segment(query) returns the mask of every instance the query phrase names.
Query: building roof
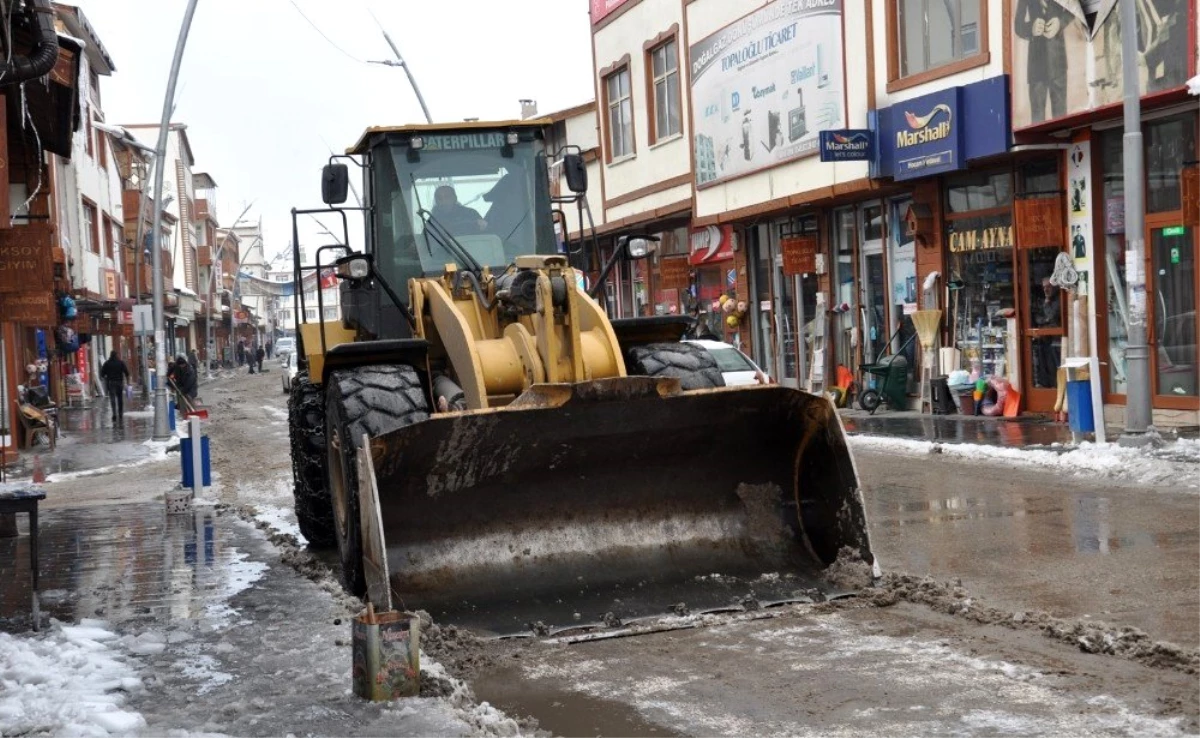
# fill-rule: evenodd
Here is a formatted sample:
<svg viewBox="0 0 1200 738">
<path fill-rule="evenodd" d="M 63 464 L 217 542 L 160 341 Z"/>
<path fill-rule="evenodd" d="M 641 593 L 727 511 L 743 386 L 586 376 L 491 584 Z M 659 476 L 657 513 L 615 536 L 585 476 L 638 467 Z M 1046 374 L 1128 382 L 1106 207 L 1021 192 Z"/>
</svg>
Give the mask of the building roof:
<svg viewBox="0 0 1200 738">
<path fill-rule="evenodd" d="M 110 75 L 116 70 L 114 62 L 93 28 L 81 9 L 75 6 L 61 3 L 54 3 L 54 8 L 57 14 L 70 34 L 85 41 L 87 46 L 86 52 L 90 64 L 99 74 Z"/>
<path fill-rule="evenodd" d="M 523 120 L 476 121 L 461 121 L 426 124 L 409 124 L 398 126 L 387 126 L 371 127 L 366 130 L 355 145 L 346 151 L 347 154 L 361 154 L 366 152 L 369 139 L 378 134 L 401 133 L 427 133 L 444 132 L 448 133 L 462 130 L 508 128 L 543 128 L 554 122 L 550 119 L 542 117 Z"/>
<path fill-rule="evenodd" d="M 214 189 L 218 187 L 217 183 L 215 181 L 208 173 L 200 172 L 198 173 L 194 173 L 192 179 L 194 189 Z"/>
<path fill-rule="evenodd" d="M 183 123 L 175 123 L 173 122 L 169 124 L 169 130 L 179 133 L 181 143 L 181 147 L 186 157 L 188 167 L 195 166 L 195 158 L 186 132 L 187 125 Z M 123 127 L 129 129 L 158 129 L 160 126 L 156 123 L 143 123 L 141 124 L 124 124 Z"/>
<path fill-rule="evenodd" d="M 555 122 L 559 122 L 588 112 L 596 110 L 596 104 L 594 100 L 558 111 L 546 114 L 542 116 Z"/>
</svg>

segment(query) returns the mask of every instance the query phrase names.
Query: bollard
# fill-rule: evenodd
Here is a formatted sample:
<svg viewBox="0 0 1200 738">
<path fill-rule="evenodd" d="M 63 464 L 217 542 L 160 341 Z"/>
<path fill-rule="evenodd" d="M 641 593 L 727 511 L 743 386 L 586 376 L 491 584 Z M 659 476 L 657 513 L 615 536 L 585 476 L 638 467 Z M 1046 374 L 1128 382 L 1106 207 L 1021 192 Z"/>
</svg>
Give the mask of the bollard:
<svg viewBox="0 0 1200 738">
<path fill-rule="evenodd" d="M 189 437 L 194 440 L 191 444 L 192 490 L 195 497 L 199 497 L 203 487 L 202 447 L 201 420 L 196 416 L 190 416 L 188 419 Z"/>
</svg>

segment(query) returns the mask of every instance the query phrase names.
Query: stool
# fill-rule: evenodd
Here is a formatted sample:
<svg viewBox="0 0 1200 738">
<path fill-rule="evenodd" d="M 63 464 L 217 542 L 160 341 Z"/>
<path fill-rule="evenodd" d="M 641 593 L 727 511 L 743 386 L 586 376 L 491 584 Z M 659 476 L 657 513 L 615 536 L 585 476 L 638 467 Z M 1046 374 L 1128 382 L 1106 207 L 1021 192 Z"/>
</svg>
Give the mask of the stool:
<svg viewBox="0 0 1200 738">
<path fill-rule="evenodd" d="M 0 514 L 10 514 L 25 513 L 29 515 L 30 529 L 30 557 L 32 584 L 32 613 L 34 630 L 38 631 L 40 627 L 40 606 L 38 590 L 38 502 L 46 497 L 46 492 L 37 488 L 18 488 L 10 490 L 0 490 Z"/>
</svg>

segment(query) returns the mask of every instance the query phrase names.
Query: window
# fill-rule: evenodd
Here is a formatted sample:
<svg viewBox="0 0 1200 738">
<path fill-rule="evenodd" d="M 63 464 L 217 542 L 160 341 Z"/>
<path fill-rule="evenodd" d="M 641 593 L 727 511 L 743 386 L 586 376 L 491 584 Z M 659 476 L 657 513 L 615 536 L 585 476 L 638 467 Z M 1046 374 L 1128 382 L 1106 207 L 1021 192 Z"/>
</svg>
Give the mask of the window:
<svg viewBox="0 0 1200 738">
<path fill-rule="evenodd" d="M 85 146 L 87 155 L 91 158 L 95 156 L 93 140 L 94 132 L 91 118 L 88 115 L 85 134 L 86 138 Z"/>
<path fill-rule="evenodd" d="M 628 66 L 625 67 L 605 77 L 606 102 L 608 114 L 609 161 L 629 156 L 634 154 L 632 112 L 632 103 L 630 89 L 630 75 Z"/>
<path fill-rule="evenodd" d="M 305 322 L 315 322 L 317 319 L 317 312 L 316 308 L 305 308 Z"/>
<path fill-rule="evenodd" d="M 112 220 L 106 213 L 103 217 L 104 231 L 105 255 L 110 259 L 114 259 L 114 236 Z"/>
<path fill-rule="evenodd" d="M 107 135 L 98 129 L 95 130 L 96 139 L 96 143 L 98 155 L 97 159 L 101 167 L 107 169 L 108 163 Z"/>
<path fill-rule="evenodd" d="M 992 209 L 1011 206 L 1012 200 L 1012 191 L 1011 180 L 1007 171 L 993 173 L 973 173 L 955 176 L 951 179 L 947 188 L 947 198 L 950 212 L 955 213 Z"/>
<path fill-rule="evenodd" d="M 292 321 L 291 310 L 285 310 L 279 311 L 279 320 L 285 323 Z"/>
<path fill-rule="evenodd" d="M 324 321 L 333 321 L 339 319 L 338 312 L 338 307 L 324 307 Z"/>
<path fill-rule="evenodd" d="M 97 226 L 97 211 L 94 205 L 84 202 L 83 205 L 83 232 L 82 237 L 86 251 L 99 254 L 99 240 Z"/>
<path fill-rule="evenodd" d="M 895 15 L 895 36 L 894 53 L 897 58 L 890 75 L 893 80 L 915 75 L 981 54 L 984 41 L 982 37 L 981 20 L 984 15 L 983 0 L 893 0 L 892 11 Z"/>
<path fill-rule="evenodd" d="M 681 120 L 680 109 L 681 105 L 678 68 L 677 42 L 673 38 L 650 50 L 650 69 L 652 77 L 652 87 L 653 113 L 650 139 L 652 143 L 681 133 Z"/>
</svg>

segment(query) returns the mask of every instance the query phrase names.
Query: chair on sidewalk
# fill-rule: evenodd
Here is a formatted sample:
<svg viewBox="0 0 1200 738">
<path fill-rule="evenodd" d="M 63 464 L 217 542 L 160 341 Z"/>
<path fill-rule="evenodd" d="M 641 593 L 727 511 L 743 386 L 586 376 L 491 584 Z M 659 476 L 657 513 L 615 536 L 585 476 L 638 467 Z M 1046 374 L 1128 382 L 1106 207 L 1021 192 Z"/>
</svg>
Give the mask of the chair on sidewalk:
<svg viewBox="0 0 1200 738">
<path fill-rule="evenodd" d="M 57 433 L 54 419 L 48 414 L 28 403 L 22 403 L 18 414 L 25 436 L 25 448 L 31 448 L 34 444 L 38 435 L 44 435 L 51 450 L 55 450 Z"/>
</svg>

